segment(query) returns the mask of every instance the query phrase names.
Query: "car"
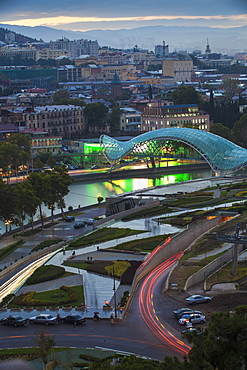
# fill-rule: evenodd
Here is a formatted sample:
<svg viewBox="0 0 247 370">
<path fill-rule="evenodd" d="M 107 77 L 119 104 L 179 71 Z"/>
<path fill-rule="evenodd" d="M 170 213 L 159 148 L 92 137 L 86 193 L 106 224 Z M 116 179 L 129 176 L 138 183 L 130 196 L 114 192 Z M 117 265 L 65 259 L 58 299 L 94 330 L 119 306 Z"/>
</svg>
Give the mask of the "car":
<svg viewBox="0 0 247 370">
<path fill-rule="evenodd" d="M 57 318 L 49 314 L 40 314 L 40 315 L 29 318 L 29 322 L 32 324 L 42 324 L 46 325 L 53 324 L 57 323 Z"/>
<path fill-rule="evenodd" d="M 70 222 L 75 221 L 75 217 L 73 216 L 66 216 L 65 219 L 66 222 Z"/>
<path fill-rule="evenodd" d="M 173 313 L 176 318 L 181 317 L 182 314 L 183 316 L 183 313 L 194 313 L 194 310 L 193 309 L 188 307 L 189 308 L 181 308 L 177 310 L 173 311 Z M 201 313 L 200 311 L 199 313 Z"/>
<path fill-rule="evenodd" d="M 79 229 L 85 227 L 85 226 L 84 222 L 78 222 L 74 224 L 74 228 L 77 229 Z"/>
<path fill-rule="evenodd" d="M 202 324 L 206 322 L 206 317 L 204 315 L 198 314 L 193 314 L 189 315 L 185 315 L 181 318 L 178 321 L 180 325 L 186 325 L 187 322 L 190 322 L 192 324 Z"/>
<path fill-rule="evenodd" d="M 11 316 L 1 319 L 1 325 L 7 325 L 17 327 L 17 326 L 21 326 L 25 324 L 26 324 L 27 320 L 19 316 Z"/>
<path fill-rule="evenodd" d="M 61 319 L 61 320 L 63 323 L 67 323 L 75 325 L 81 324 L 85 322 L 86 320 L 85 318 L 79 315 L 68 315 Z"/>
<path fill-rule="evenodd" d="M 212 298 L 210 297 L 203 296 L 199 295 L 193 295 L 185 299 L 186 303 L 192 304 L 203 303 L 208 303 L 210 302 Z"/>
<path fill-rule="evenodd" d="M 184 311 L 179 314 L 176 316 L 177 320 L 178 320 L 183 317 L 183 316 L 187 314 L 187 315 L 196 314 L 202 314 L 202 312 L 197 310 L 186 310 L 188 311 Z"/>
<path fill-rule="evenodd" d="M 94 225 L 92 224 L 96 221 L 93 219 L 88 219 L 84 222 L 88 225 Z"/>
<path fill-rule="evenodd" d="M 202 334 L 202 330 L 199 329 L 192 326 L 187 328 L 181 332 L 182 335 L 186 335 L 188 333 L 192 333 L 198 335 Z"/>
<path fill-rule="evenodd" d="M 91 165 L 91 170 L 97 169 L 101 168 L 97 165 L 93 165 L 92 167 Z"/>
</svg>

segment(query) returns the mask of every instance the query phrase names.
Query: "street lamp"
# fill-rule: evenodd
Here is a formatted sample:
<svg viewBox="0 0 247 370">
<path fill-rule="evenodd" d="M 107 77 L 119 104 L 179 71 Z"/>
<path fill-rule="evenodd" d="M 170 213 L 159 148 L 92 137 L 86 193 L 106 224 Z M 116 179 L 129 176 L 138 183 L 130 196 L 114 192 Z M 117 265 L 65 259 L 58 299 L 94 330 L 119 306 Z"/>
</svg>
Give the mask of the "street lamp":
<svg viewBox="0 0 247 370">
<path fill-rule="evenodd" d="M 116 297 L 116 290 L 115 277 L 114 270 L 114 266 L 111 268 L 113 268 L 112 272 L 113 276 L 113 283 L 114 299 L 114 307 L 115 317 L 117 317 Z"/>
</svg>

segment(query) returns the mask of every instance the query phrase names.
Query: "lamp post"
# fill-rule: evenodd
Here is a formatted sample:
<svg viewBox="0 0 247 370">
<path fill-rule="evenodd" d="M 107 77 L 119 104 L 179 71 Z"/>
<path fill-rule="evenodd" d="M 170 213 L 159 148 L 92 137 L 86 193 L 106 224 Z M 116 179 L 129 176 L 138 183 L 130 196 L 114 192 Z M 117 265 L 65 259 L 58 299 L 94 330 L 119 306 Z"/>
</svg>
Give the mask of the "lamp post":
<svg viewBox="0 0 247 370">
<path fill-rule="evenodd" d="M 116 300 L 116 289 L 115 278 L 114 269 L 114 265 L 113 267 L 113 283 L 114 299 L 114 307 L 115 317 L 117 317 L 117 313 Z"/>
</svg>

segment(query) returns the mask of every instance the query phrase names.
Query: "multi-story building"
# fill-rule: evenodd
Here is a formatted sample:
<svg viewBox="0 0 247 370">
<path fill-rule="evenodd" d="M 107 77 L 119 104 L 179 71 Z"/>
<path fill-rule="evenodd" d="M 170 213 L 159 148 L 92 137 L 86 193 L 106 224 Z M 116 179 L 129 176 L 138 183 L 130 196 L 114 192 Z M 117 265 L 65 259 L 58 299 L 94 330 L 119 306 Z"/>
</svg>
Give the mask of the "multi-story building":
<svg viewBox="0 0 247 370">
<path fill-rule="evenodd" d="M 166 45 L 165 42 L 164 40 L 162 45 L 156 45 L 155 48 L 155 55 L 158 57 L 166 57 L 169 53 L 169 45 Z"/>
<path fill-rule="evenodd" d="M 51 135 L 59 135 L 66 138 L 80 137 L 84 131 L 84 112 L 82 107 L 71 105 L 48 105 L 46 106 L 41 106 L 31 107 L 19 106 L 11 108 L 7 107 L 1 107 L 2 123 L 8 122 L 15 123 L 16 126 L 35 131 L 41 129 Z"/>
<path fill-rule="evenodd" d="M 193 66 L 193 62 L 190 56 L 186 55 L 182 58 L 184 59 L 174 58 L 167 58 L 162 61 L 162 75 L 165 76 L 173 77 L 174 78 L 174 82 L 188 82 L 192 81 Z"/>
<path fill-rule="evenodd" d="M 91 55 L 97 57 L 98 57 L 98 51 L 99 47 L 97 41 L 85 40 L 84 39 L 78 40 L 74 40 L 72 41 L 66 38 L 62 38 L 55 41 L 50 41 L 49 46 L 50 50 L 68 51 L 71 53 L 71 57 L 74 58 L 80 57 L 82 55 Z"/>
<path fill-rule="evenodd" d="M 2 47 L 0 51 L 0 54 L 3 56 L 10 58 L 16 57 L 17 56 L 21 58 L 22 59 L 32 59 L 36 60 L 36 55 L 37 51 L 36 48 L 32 47 L 33 46 L 25 47 L 19 47 L 15 46 L 13 47 Z"/>
<path fill-rule="evenodd" d="M 34 129 L 36 130 L 28 129 L 23 129 L 25 130 L 20 130 L 19 132 L 25 135 L 27 135 L 31 137 L 31 157 L 33 158 L 40 154 L 48 153 L 52 155 L 57 155 L 61 149 L 62 145 L 62 136 L 51 136 L 45 131 L 41 129 Z"/>
<path fill-rule="evenodd" d="M 129 107 L 125 107 L 127 108 L 121 108 L 120 125 L 120 130 L 123 131 L 142 131 L 142 119 L 141 112 L 136 110 L 136 109 Z"/>
<path fill-rule="evenodd" d="M 210 131 L 210 116 L 200 111 L 196 104 L 184 105 L 163 105 L 157 102 L 152 103 L 148 103 L 143 112 L 142 117 L 143 126 L 143 131 L 152 131 L 157 129 L 173 127 L 185 127 L 196 128 L 205 131 Z"/>
<path fill-rule="evenodd" d="M 59 57 L 63 56 L 66 58 L 70 58 L 71 56 L 71 52 L 68 50 L 51 50 L 48 48 L 43 48 L 45 49 L 41 49 L 37 50 L 36 56 L 36 60 L 43 59 L 47 60 L 50 59 L 55 59 Z"/>
</svg>

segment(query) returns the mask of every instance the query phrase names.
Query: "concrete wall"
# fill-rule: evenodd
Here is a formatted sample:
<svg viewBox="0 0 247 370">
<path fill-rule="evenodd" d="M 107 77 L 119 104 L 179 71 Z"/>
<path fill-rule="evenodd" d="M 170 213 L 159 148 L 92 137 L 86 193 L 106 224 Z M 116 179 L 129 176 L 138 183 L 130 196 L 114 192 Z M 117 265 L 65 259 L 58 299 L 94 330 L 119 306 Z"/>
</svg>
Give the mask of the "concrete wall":
<svg viewBox="0 0 247 370">
<path fill-rule="evenodd" d="M 229 262 L 233 259 L 233 250 L 231 247 L 228 251 L 221 256 L 217 258 L 204 267 L 194 274 L 190 276 L 187 280 L 185 284 L 184 289 L 186 291 L 191 287 L 206 281 L 206 279 L 218 270 L 224 265 Z M 238 253 L 240 253 L 245 249 L 244 245 L 240 244 L 239 246 L 238 244 Z"/>
</svg>

